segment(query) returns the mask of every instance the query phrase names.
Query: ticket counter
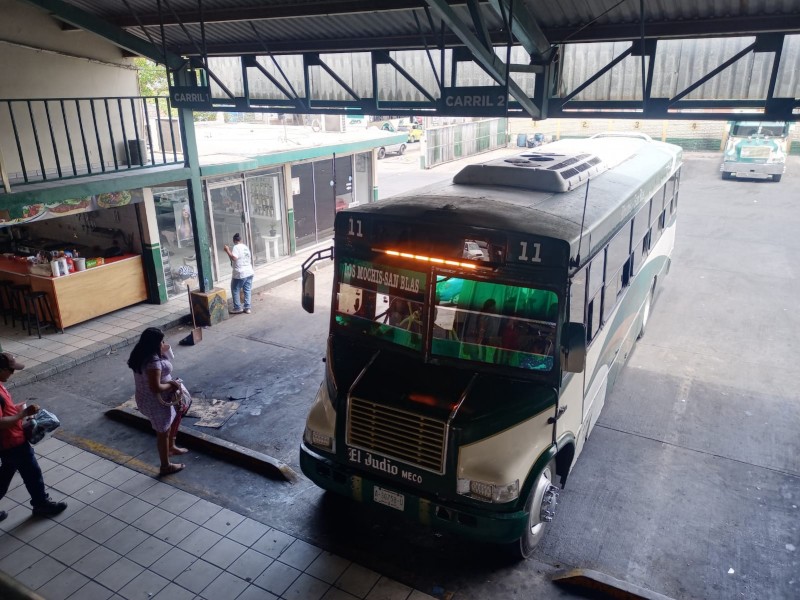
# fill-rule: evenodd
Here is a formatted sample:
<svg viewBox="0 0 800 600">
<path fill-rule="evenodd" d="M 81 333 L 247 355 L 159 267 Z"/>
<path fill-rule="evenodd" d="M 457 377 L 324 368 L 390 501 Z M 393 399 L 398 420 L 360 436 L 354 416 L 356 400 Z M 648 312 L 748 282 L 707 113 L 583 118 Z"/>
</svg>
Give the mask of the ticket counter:
<svg viewBox="0 0 800 600">
<path fill-rule="evenodd" d="M 57 327 L 62 329 L 146 300 L 147 296 L 146 284 L 141 255 L 127 254 L 119 257 L 105 259 L 105 264 L 61 277 L 47 276 L 29 273 L 26 263 L 0 256 L 0 278 L 12 281 L 16 284 L 29 284 L 33 291 L 43 291 L 47 293 Z"/>
</svg>

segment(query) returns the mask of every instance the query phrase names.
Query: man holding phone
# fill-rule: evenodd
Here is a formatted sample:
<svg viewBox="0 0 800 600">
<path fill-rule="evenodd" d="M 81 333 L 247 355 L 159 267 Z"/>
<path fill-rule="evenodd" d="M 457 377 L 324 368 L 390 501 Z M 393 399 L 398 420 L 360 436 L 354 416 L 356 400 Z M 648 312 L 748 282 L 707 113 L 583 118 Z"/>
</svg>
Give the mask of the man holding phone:
<svg viewBox="0 0 800 600">
<path fill-rule="evenodd" d="M 67 503 L 52 501 L 46 492 L 42 474 L 32 446 L 26 439 L 23 429 L 23 423 L 25 418 L 36 414 L 39 410 L 38 405 L 14 404 L 9 393 L 4 384 L 16 370 L 25 368 L 8 352 L 0 352 L 0 462 L 0 499 L 5 496 L 14 475 L 18 470 L 30 495 L 34 516 L 52 517 L 67 509 Z M 0 511 L 0 522 L 7 517 L 6 511 Z"/>
</svg>

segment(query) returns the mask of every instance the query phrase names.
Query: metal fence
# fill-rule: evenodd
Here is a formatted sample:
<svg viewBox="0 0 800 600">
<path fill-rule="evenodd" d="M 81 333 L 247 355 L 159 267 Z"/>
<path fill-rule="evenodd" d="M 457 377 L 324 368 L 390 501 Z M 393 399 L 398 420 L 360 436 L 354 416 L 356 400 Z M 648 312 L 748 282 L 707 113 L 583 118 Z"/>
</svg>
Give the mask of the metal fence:
<svg viewBox="0 0 800 600">
<path fill-rule="evenodd" d="M 171 109 L 167 96 L 39 99 L 0 99 L 0 167 L 9 186 L 99 174 L 183 162 L 177 120 L 170 117 Z"/>
<path fill-rule="evenodd" d="M 429 128 L 425 130 L 426 144 L 424 163 L 424 168 L 431 168 L 438 165 L 507 146 L 507 136 L 508 120 L 504 118 L 496 118 Z"/>
</svg>

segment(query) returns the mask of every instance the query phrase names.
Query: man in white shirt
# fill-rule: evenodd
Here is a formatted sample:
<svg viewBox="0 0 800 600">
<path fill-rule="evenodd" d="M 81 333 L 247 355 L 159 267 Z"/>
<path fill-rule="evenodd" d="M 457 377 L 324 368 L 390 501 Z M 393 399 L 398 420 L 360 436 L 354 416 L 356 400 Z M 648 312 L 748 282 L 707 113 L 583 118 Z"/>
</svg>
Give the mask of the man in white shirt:
<svg viewBox="0 0 800 600">
<path fill-rule="evenodd" d="M 251 293 L 254 270 L 252 265 L 250 249 L 242 242 L 240 234 L 236 233 L 233 237 L 233 248 L 224 244 L 224 249 L 230 258 L 233 269 L 231 284 L 231 290 L 233 298 L 233 307 L 230 314 L 239 314 L 243 312 L 246 314 L 251 314 Z M 242 291 L 244 291 L 244 297 L 243 308 L 240 296 Z"/>
</svg>

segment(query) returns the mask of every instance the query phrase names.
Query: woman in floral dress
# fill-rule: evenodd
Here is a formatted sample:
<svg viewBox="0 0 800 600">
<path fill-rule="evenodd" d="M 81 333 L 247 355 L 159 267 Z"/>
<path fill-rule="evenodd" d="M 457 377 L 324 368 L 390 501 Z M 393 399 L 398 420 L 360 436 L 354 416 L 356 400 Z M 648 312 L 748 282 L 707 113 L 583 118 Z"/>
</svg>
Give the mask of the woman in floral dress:
<svg viewBox="0 0 800 600">
<path fill-rule="evenodd" d="M 170 456 L 185 454 L 189 450 L 176 446 L 175 440 L 183 412 L 180 408 L 176 411 L 175 407 L 163 403 L 161 394 L 181 389 L 181 382 L 172 378 L 172 365 L 168 358 L 169 346 L 165 340 L 164 332 L 152 327 L 145 330 L 131 353 L 127 364 L 134 371 L 135 389 L 135 400 L 139 411 L 149 419 L 157 437 L 157 447 L 160 460 L 160 475 L 167 475 L 175 473 L 185 468 L 184 464 L 170 462 Z"/>
</svg>

